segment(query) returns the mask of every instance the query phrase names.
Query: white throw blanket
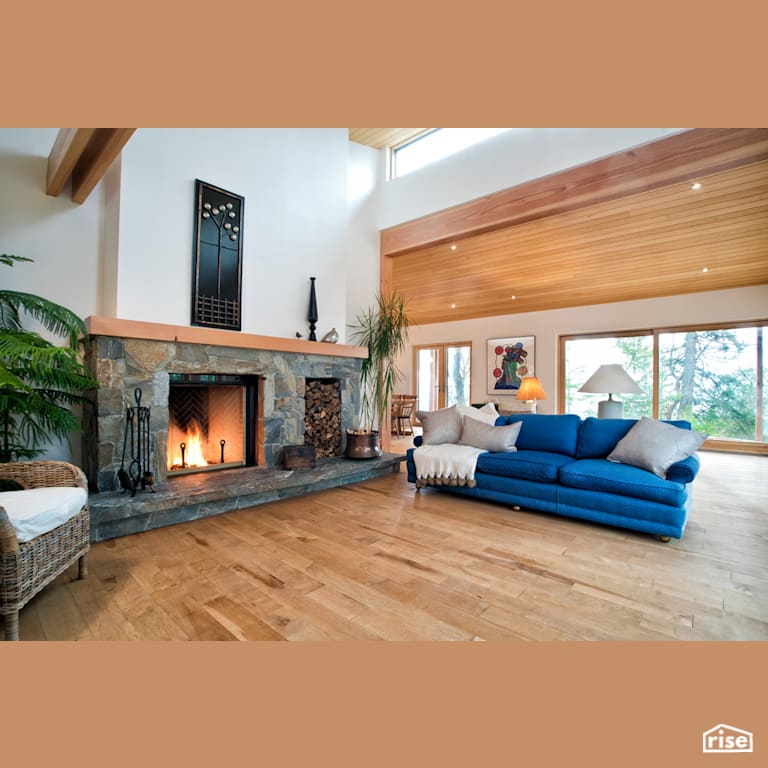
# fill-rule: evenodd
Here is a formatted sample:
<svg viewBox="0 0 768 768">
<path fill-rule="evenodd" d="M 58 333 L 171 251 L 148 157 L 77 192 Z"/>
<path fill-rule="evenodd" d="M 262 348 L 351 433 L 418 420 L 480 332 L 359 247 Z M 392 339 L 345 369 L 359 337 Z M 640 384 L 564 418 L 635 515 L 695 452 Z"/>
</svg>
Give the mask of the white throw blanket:
<svg viewBox="0 0 768 768">
<path fill-rule="evenodd" d="M 423 445 L 414 449 L 413 456 L 416 469 L 416 488 L 431 485 L 445 485 L 475 487 L 475 476 L 477 457 L 486 451 L 472 446 L 452 444 L 440 444 L 436 445 Z"/>
</svg>

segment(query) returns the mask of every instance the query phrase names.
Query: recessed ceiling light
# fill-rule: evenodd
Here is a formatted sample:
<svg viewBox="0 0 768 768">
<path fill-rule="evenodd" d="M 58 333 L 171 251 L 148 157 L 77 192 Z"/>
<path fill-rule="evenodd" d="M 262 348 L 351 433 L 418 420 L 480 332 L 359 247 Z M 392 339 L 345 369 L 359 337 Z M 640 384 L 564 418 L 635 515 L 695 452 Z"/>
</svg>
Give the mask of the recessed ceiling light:
<svg viewBox="0 0 768 768">
<path fill-rule="evenodd" d="M 455 309 L 456 308 L 456 304 L 454 303 L 451 304 L 451 309 Z"/>
<path fill-rule="evenodd" d="M 458 248 L 457 247 L 454 243 L 452 246 L 451 244 L 451 250 L 454 251 Z"/>
<path fill-rule="evenodd" d="M 708 267 L 704 267 L 703 269 L 702 267 L 702 272 L 704 273 L 708 273 L 709 270 Z"/>
<path fill-rule="evenodd" d="M 512 295 L 511 298 L 512 300 L 516 300 L 516 295 Z"/>
<path fill-rule="evenodd" d="M 691 185 L 691 189 L 693 190 L 697 190 L 701 189 L 702 185 L 700 184 L 702 183 L 696 182 Z"/>
</svg>

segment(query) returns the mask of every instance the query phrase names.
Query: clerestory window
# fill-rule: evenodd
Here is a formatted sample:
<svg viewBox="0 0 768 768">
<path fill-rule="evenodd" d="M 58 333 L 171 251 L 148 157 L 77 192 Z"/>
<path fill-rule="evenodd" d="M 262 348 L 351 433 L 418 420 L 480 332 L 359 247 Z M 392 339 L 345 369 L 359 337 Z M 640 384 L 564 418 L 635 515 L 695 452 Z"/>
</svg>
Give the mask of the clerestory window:
<svg viewBox="0 0 768 768">
<path fill-rule="evenodd" d="M 400 177 L 499 134 L 513 129 L 505 128 L 436 128 L 422 134 L 398 146 L 392 147 L 391 164 L 391 178 Z"/>
</svg>

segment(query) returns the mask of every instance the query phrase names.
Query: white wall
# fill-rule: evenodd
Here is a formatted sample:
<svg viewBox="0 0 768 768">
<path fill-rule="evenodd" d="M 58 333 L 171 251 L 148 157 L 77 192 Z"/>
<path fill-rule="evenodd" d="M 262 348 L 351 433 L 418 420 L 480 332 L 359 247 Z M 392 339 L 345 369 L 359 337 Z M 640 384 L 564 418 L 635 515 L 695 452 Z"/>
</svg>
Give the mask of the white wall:
<svg viewBox="0 0 768 768">
<path fill-rule="evenodd" d="M 349 142 L 347 193 L 348 219 L 346 252 L 347 250 L 346 270 L 347 282 L 346 313 L 347 323 L 353 323 L 359 312 L 370 305 L 379 287 L 380 241 L 376 224 L 378 213 L 379 198 L 384 180 L 384 168 L 379 151 L 354 142 Z"/>
<path fill-rule="evenodd" d="M 68 187 L 58 198 L 44 195 L 47 170 L 47 159 L 57 135 L 57 129 L 15 129 L 1 128 L 0 133 L 0 252 L 33 258 L 34 264 L 19 264 L 11 268 L 0 268 L 0 281 L 7 288 L 32 292 L 66 306 L 81 316 L 96 314 L 99 308 L 98 287 L 101 272 L 100 257 L 104 234 L 102 223 L 103 195 L 100 185 L 82 206 L 71 202 Z"/>
<path fill-rule="evenodd" d="M 487 339 L 513 336 L 535 336 L 535 371 L 542 383 L 548 399 L 538 403 L 538 413 L 556 413 L 558 336 L 563 335 L 607 331 L 632 330 L 715 322 L 749 321 L 768 318 L 768 285 L 730 290 L 706 292 L 670 297 L 580 307 L 549 311 L 525 313 L 412 327 L 408 338 L 412 346 L 457 341 L 472 341 L 471 403 L 494 400 L 504 403 L 512 402 L 514 398 L 486 394 Z M 412 348 L 398 364 L 406 376 L 397 388 L 398 393 L 415 391 Z"/>
<path fill-rule="evenodd" d="M 98 313 L 100 309 L 98 285 L 101 279 L 101 258 L 104 234 L 103 225 L 103 194 L 99 186 L 83 205 L 73 204 L 69 198 L 69 187 L 57 198 L 44 195 L 47 170 L 47 159 L 57 135 L 57 129 L 13 129 L 1 128 L 0 133 L 0 252 L 34 259 L 34 263 L 20 263 L 11 268 L 0 266 L 0 284 L 5 288 L 33 293 L 65 306 L 82 317 Z M 74 436 L 71 447 L 58 441 L 47 447 L 47 458 L 79 461 L 79 439 Z M 55 343 L 61 343 L 61 339 L 46 332 L 35 322 L 28 320 L 26 326 L 41 333 Z"/>
<path fill-rule="evenodd" d="M 503 133 L 408 175 L 386 182 L 381 191 L 378 220 L 378 226 L 383 229 L 572 167 L 659 139 L 682 130 L 666 128 L 522 128 Z"/>
<path fill-rule="evenodd" d="M 122 153 L 117 315 L 122 318 L 185 325 L 190 323 L 190 293 L 192 262 L 195 178 L 200 179 L 245 197 L 243 232 L 243 331 L 290 338 L 298 331 L 308 336 L 306 317 L 311 276 L 315 276 L 319 310 L 318 338 L 334 325 L 343 337 L 346 299 L 345 244 L 348 144 L 346 129 L 138 129 Z"/>
</svg>

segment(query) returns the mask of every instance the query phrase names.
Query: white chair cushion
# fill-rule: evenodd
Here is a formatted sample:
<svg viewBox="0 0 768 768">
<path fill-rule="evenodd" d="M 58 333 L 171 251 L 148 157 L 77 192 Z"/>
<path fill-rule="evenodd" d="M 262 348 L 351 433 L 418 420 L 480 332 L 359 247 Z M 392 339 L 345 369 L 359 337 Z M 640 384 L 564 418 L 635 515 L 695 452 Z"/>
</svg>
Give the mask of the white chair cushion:
<svg viewBox="0 0 768 768">
<path fill-rule="evenodd" d="M 85 489 L 77 487 L 44 487 L 18 491 L 0 492 L 0 504 L 6 511 L 20 543 L 28 542 L 40 535 L 61 525 L 79 513 L 87 499 L 87 493 Z"/>
</svg>

